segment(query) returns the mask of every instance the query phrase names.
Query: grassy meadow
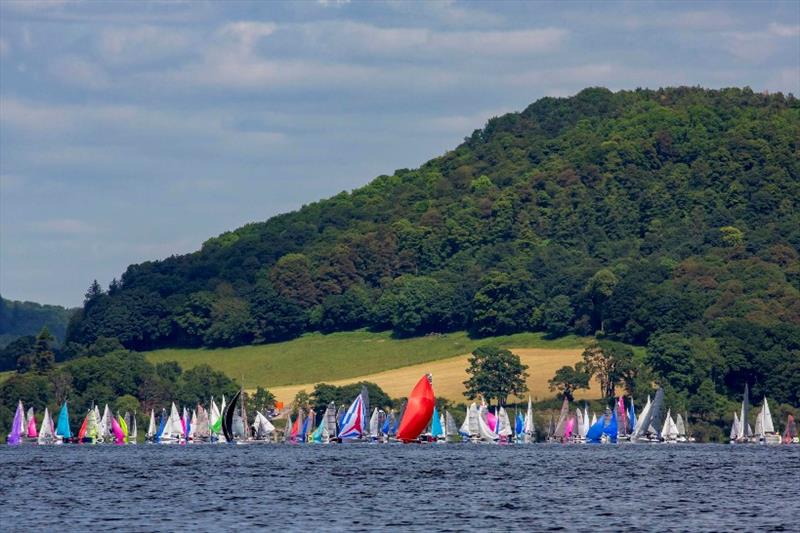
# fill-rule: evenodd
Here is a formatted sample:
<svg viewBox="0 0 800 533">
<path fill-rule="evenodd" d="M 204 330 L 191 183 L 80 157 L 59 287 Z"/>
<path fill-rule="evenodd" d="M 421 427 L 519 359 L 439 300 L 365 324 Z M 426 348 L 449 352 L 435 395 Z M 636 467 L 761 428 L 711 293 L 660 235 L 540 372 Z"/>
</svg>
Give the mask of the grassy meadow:
<svg viewBox="0 0 800 533">
<path fill-rule="evenodd" d="M 549 341 L 542 333 L 526 333 L 477 339 L 470 338 L 465 332 L 401 339 L 393 338 L 390 332 L 359 331 L 324 334 L 314 333 L 286 342 L 221 349 L 167 349 L 148 352 L 146 357 L 153 363 L 176 361 L 185 369 L 201 364 L 207 364 L 237 380 L 244 379 L 245 388 L 268 387 L 281 400 L 291 400 L 298 390 L 305 389 L 310 392 L 316 382 L 326 382 L 339 384 L 366 379 L 377 383 L 393 396 L 404 396 L 424 372 L 433 372 L 437 394 L 456 400 L 461 400 L 467 355 L 478 346 L 489 344 L 514 349 L 530 367 L 529 387 L 536 393 L 546 394 L 546 382 L 560 366 L 576 362 L 589 338 L 569 336 Z"/>
</svg>

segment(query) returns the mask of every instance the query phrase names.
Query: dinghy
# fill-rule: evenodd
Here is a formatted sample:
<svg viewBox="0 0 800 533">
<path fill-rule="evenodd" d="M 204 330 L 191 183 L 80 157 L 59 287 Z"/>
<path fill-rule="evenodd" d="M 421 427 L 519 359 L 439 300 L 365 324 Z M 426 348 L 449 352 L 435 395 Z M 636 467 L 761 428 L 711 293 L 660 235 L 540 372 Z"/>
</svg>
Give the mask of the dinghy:
<svg viewBox="0 0 800 533">
<path fill-rule="evenodd" d="M 352 441 L 361 439 L 364 435 L 365 429 L 365 421 L 366 417 L 363 394 L 359 393 L 353 401 L 342 417 L 340 424 L 340 429 L 337 437 L 340 442 Z"/>
<path fill-rule="evenodd" d="M 750 402 L 749 399 L 749 387 L 746 382 L 745 386 L 739 420 L 738 432 L 736 438 L 736 443 L 741 444 L 746 444 L 754 441 L 752 428 L 749 423 Z"/>
<path fill-rule="evenodd" d="M 231 443 L 235 443 L 233 429 L 234 412 L 235 410 L 236 404 L 241 394 L 241 389 L 233 397 L 230 404 L 225 407 L 222 417 L 222 422 L 221 426 L 226 442 Z"/>
<path fill-rule="evenodd" d="M 755 435 L 759 443 L 764 444 L 781 444 L 781 437 L 775 430 L 772 417 L 766 396 L 764 396 L 763 404 L 757 418 Z"/>
<path fill-rule="evenodd" d="M 432 416 L 435 403 L 434 393 L 432 387 L 432 376 L 426 373 L 417 383 L 408 398 L 405 412 L 397 433 L 397 439 L 403 442 L 409 442 L 416 441 Z"/>
<path fill-rule="evenodd" d="M 499 438 L 499 442 L 502 443 L 507 444 L 511 442 L 512 429 L 510 421 L 506 410 L 502 406 L 498 408 L 498 413 L 497 418 L 498 420 L 496 432 Z"/>
<path fill-rule="evenodd" d="M 526 414 L 524 419 L 523 436 L 523 443 L 530 443 L 535 441 L 535 427 L 533 418 L 533 414 L 531 397 L 529 395 Z"/>
<path fill-rule="evenodd" d="M 26 437 L 28 442 L 32 443 L 37 441 L 38 435 L 36 424 L 35 416 L 33 407 L 30 407 L 27 412 L 26 418 L 27 430 Z"/>
<path fill-rule="evenodd" d="M 67 403 L 65 400 L 60 411 L 57 425 L 55 433 L 55 437 L 63 442 L 67 442 L 72 438 L 72 434 L 69 423 L 69 417 Z"/>
<path fill-rule="evenodd" d="M 253 441 L 268 442 L 270 441 L 275 430 L 274 425 L 259 411 L 257 410 L 253 425 Z"/>
<path fill-rule="evenodd" d="M 16 446 L 22 443 L 24 428 L 24 421 L 25 415 L 23 405 L 21 401 L 19 401 L 17 407 L 14 418 L 12 422 L 10 433 L 8 434 L 7 441 L 8 445 Z"/>
<path fill-rule="evenodd" d="M 56 437 L 52 419 L 50 415 L 47 407 L 45 407 L 42 423 L 38 432 L 37 441 L 39 445 L 48 445 L 62 442 Z"/>
<path fill-rule="evenodd" d="M 489 413 L 486 405 L 481 405 L 478 418 L 478 438 L 481 443 L 496 443 L 499 439 L 499 435 L 493 431 L 492 427 L 488 424 L 488 415 Z"/>
<path fill-rule="evenodd" d="M 800 440 L 798 437 L 798 431 L 794 416 L 790 414 L 788 414 L 786 426 L 783 436 L 783 443 L 788 444 L 797 444 Z"/>
<path fill-rule="evenodd" d="M 661 432 L 661 438 L 662 442 L 669 443 L 673 443 L 677 442 L 678 434 L 679 434 L 677 426 L 671 415 L 671 410 L 668 410 L 665 419 Z"/>
<path fill-rule="evenodd" d="M 740 422 L 738 416 L 736 412 L 734 412 L 734 416 L 729 436 L 730 443 L 735 444 L 737 440 L 739 434 L 739 430 Z"/>
</svg>

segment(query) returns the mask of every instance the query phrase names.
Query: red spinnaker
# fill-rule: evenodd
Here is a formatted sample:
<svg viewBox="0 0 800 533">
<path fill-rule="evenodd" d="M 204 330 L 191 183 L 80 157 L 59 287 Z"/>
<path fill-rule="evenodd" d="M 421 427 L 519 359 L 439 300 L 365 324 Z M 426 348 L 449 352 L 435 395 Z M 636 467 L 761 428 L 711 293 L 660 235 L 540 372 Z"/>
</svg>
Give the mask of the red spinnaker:
<svg viewBox="0 0 800 533">
<path fill-rule="evenodd" d="M 429 379 L 429 375 L 425 375 L 418 382 L 409 396 L 407 406 L 400 425 L 397 435 L 398 440 L 407 441 L 411 441 L 417 439 L 428 423 L 431 419 L 434 407 L 435 399 L 433 390 Z"/>
</svg>

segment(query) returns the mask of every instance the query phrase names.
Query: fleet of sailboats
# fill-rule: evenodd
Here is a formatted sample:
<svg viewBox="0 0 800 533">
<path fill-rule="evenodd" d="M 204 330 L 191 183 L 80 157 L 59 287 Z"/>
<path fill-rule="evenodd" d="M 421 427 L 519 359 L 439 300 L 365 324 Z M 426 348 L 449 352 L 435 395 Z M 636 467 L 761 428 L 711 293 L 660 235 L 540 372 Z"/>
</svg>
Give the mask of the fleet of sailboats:
<svg viewBox="0 0 800 533">
<path fill-rule="evenodd" d="M 365 386 L 347 406 L 337 406 L 332 402 L 319 414 L 312 410 L 298 409 L 287 414 L 285 430 L 279 431 L 265 413 L 257 410 L 251 422 L 247 413 L 242 389 L 228 401 L 223 395 L 219 407 L 212 396 L 208 409 L 201 405 L 179 409 L 175 403 L 158 413 L 151 408 L 144 442 L 156 444 L 223 443 L 242 444 L 276 442 L 281 439 L 289 444 L 372 443 L 404 442 L 409 443 L 442 443 L 527 444 L 538 440 L 530 397 L 525 412 L 513 410 L 512 417 L 504 406 L 490 407 L 483 401 L 471 403 L 466 409 L 463 422 L 459 427 L 450 411 L 437 407 L 430 374 L 421 378 L 397 414 L 375 407 L 369 412 L 369 394 Z M 616 398 L 599 417 L 585 403 L 572 409 L 569 401 L 564 398 L 557 419 L 551 416 L 545 435 L 546 442 L 565 443 L 680 443 L 693 442 L 685 413 L 673 413 L 671 409 L 664 410 L 664 390 L 658 389 L 653 399 L 648 396 L 644 408 L 637 414 L 632 399 Z M 56 424 L 46 407 L 38 428 L 33 408 L 26 409 L 19 400 L 7 441 L 9 445 L 80 443 L 126 445 L 138 442 L 136 413 L 113 413 L 107 404 L 101 412 L 97 404 L 87 411 L 76 435 L 70 428 L 68 403 L 62 403 Z M 798 443 L 798 430 L 794 417 L 789 415 L 783 435 L 776 431 L 768 400 L 764 397 L 754 421 L 755 429 L 751 427 L 749 389 L 746 385 L 740 411 L 734 413 L 730 434 L 730 443 L 760 443 L 765 444 Z"/>
</svg>

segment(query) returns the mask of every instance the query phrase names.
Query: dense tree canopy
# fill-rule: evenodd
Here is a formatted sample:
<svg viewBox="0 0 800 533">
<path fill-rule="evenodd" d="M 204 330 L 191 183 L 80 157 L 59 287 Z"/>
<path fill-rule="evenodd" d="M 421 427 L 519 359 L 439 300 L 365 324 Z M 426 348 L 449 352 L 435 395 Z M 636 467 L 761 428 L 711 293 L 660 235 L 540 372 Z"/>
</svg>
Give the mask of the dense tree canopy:
<svg viewBox="0 0 800 533">
<path fill-rule="evenodd" d="M 711 378 L 718 394 L 731 394 L 751 376 L 781 402 L 797 398 L 798 352 L 796 341 L 800 318 L 800 103 L 792 96 L 759 94 L 747 89 L 679 88 L 612 92 L 601 88 L 587 89 L 570 98 L 542 98 L 523 111 L 494 118 L 453 150 L 413 170 L 400 169 L 363 187 L 212 238 L 196 253 L 130 266 L 108 292 L 94 286 L 68 328 L 69 340 L 89 345 L 100 337 L 117 337 L 128 349 L 146 349 L 165 346 L 228 346 L 286 339 L 311 330 L 331 331 L 364 327 L 393 329 L 397 335 L 414 335 L 465 328 L 480 336 L 535 329 L 555 335 L 600 333 L 613 340 L 651 346 L 650 361 L 661 379 L 676 379 L 676 386 L 693 394 L 703 383 L 699 376 L 719 354 L 721 364 Z M 668 348 L 669 334 L 681 335 L 686 341 Z"/>
</svg>

